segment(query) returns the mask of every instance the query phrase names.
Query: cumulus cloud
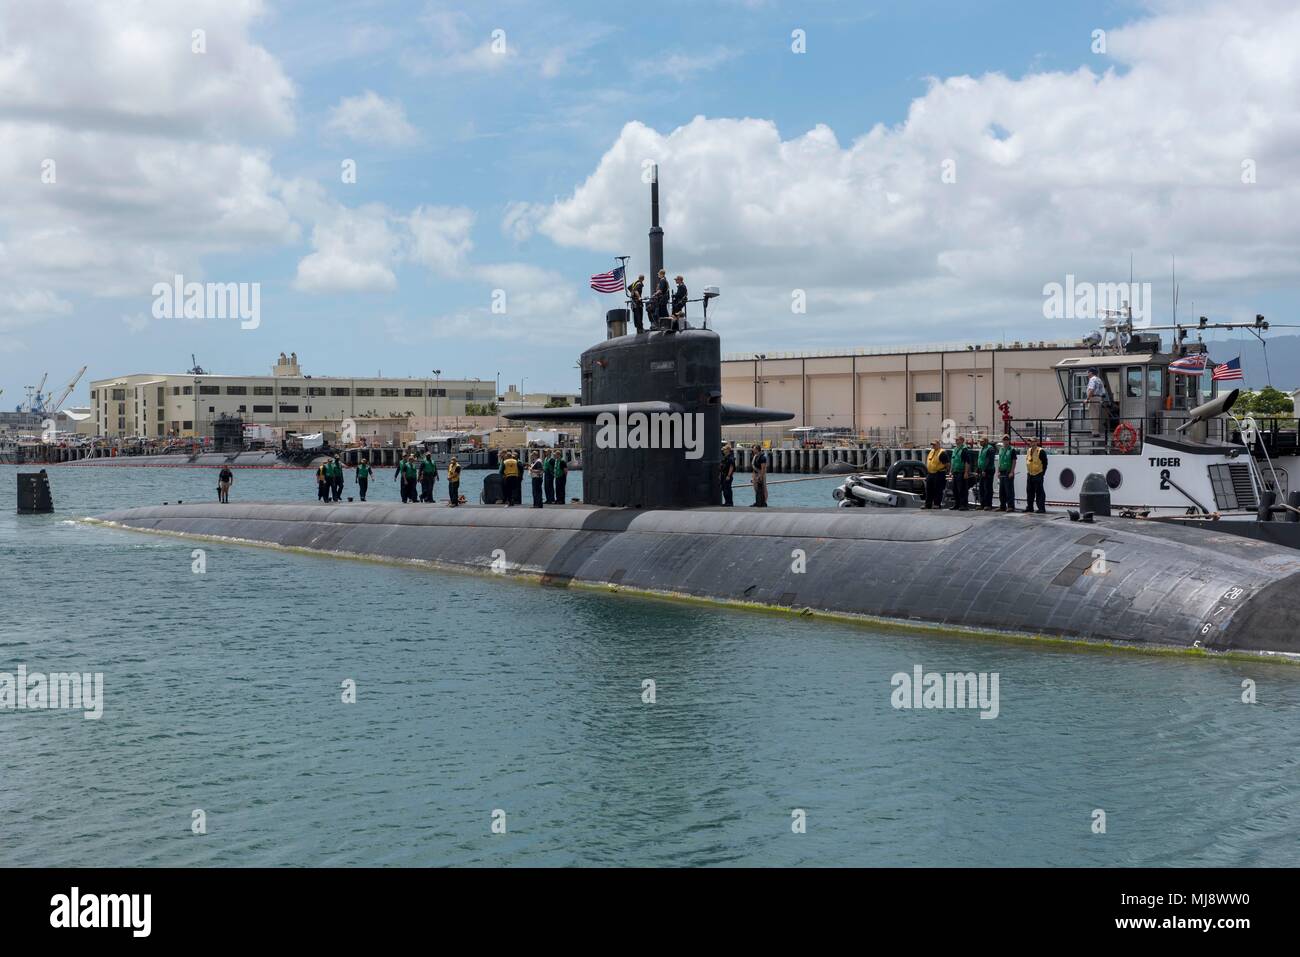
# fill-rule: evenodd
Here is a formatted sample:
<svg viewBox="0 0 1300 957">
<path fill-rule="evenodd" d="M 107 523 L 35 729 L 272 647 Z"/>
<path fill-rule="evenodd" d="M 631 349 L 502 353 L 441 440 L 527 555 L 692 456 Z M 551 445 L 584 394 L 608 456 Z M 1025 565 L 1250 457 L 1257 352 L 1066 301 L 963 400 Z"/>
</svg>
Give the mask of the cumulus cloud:
<svg viewBox="0 0 1300 957">
<path fill-rule="evenodd" d="M 412 240 L 410 258 L 439 275 L 449 275 L 458 271 L 472 246 L 470 235 L 475 219 L 473 211 L 462 207 L 435 207 L 418 207 L 405 221 Z"/>
<path fill-rule="evenodd" d="M 0 179 L 6 191 L 0 213 L 0 284 L 19 282 L 102 296 L 144 295 L 159 278 L 178 272 L 199 273 L 204 255 L 296 240 L 299 231 L 282 201 L 266 148 L 242 143 L 245 136 L 277 137 L 292 133 L 294 89 L 273 58 L 250 39 L 249 31 L 263 9 L 256 0 L 200 0 L 182 5 L 156 0 L 135 0 L 125 5 L 88 4 L 66 0 L 11 0 L 0 7 Z"/>
<path fill-rule="evenodd" d="M 9 331 L 36 324 L 50 317 L 69 314 L 72 310 L 72 304 L 49 289 L 9 289 L 0 291 L 0 330 Z"/>
<path fill-rule="evenodd" d="M 303 258 L 298 265 L 295 287 L 302 291 L 315 293 L 391 291 L 397 285 L 394 267 L 401 253 L 402 238 L 392 227 L 391 216 L 386 208 L 377 203 L 353 209 L 338 207 L 334 213 L 314 226 L 311 236 L 312 253 Z"/>
<path fill-rule="evenodd" d="M 470 235 L 476 217 L 467 207 L 419 207 L 409 214 L 400 214 L 379 203 L 350 208 L 330 201 L 316 188 L 299 187 L 292 204 L 317 220 L 310 237 L 313 251 L 299 262 L 294 288 L 311 293 L 354 292 L 387 292 L 397 288 L 397 270 L 403 263 L 414 263 L 441 277 L 459 273 L 472 246 Z"/>
<path fill-rule="evenodd" d="M 502 229 L 526 237 L 531 225 L 559 245 L 605 252 L 645 249 L 647 190 L 640 177 L 645 159 L 660 163 L 669 268 L 718 277 L 731 294 L 718 310 L 743 318 L 745 329 L 797 325 L 801 333 L 849 341 L 949 322 L 956 316 L 991 330 L 1041 314 L 1042 286 L 1069 273 L 1097 281 L 1127 279 L 1129 253 L 1158 276 L 1166 275 L 1171 253 L 1189 282 L 1247 303 L 1255 284 L 1293 276 L 1300 251 L 1300 184 L 1290 171 L 1300 133 L 1300 87 L 1293 50 L 1300 41 L 1300 9 L 1277 1 L 1244 7 L 1217 3 L 1178 8 L 1107 33 L 1111 61 L 1074 71 L 934 79 L 897 126 L 880 125 L 846 144 L 825 124 L 787 137 L 768 119 L 699 118 L 666 133 L 629 122 L 583 184 L 539 214 L 528 205 L 510 206 Z M 806 291 L 810 313 L 793 317 L 789 306 L 794 288 Z"/>
<path fill-rule="evenodd" d="M 325 126 L 327 132 L 338 134 L 360 142 L 371 142 L 383 145 L 398 146 L 413 142 L 417 137 L 416 129 L 408 122 L 403 106 L 398 101 L 385 99 L 372 91 L 367 91 L 360 95 L 343 98 L 332 110 Z"/>
</svg>

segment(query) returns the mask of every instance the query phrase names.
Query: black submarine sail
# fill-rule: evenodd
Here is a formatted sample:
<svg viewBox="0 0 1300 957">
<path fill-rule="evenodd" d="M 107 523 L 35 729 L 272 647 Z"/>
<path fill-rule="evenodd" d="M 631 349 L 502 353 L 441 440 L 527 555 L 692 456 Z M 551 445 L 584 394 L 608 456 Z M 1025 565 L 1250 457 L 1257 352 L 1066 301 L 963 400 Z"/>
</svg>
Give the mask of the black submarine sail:
<svg viewBox="0 0 1300 957">
<path fill-rule="evenodd" d="M 617 309 L 607 312 L 607 340 L 587 349 L 580 357 L 581 405 L 555 409 L 526 409 L 504 413 L 505 419 L 582 424 L 584 504 L 616 507 L 665 508 L 707 507 L 720 504 L 721 426 L 784 421 L 796 418 L 792 412 L 722 403 L 720 338 L 710 329 L 685 328 L 675 331 L 659 328 L 627 335 L 628 309 Z M 658 178 L 656 166 L 651 184 L 651 225 L 649 233 L 650 278 L 653 282 L 663 261 L 663 232 L 658 219 Z"/>
</svg>

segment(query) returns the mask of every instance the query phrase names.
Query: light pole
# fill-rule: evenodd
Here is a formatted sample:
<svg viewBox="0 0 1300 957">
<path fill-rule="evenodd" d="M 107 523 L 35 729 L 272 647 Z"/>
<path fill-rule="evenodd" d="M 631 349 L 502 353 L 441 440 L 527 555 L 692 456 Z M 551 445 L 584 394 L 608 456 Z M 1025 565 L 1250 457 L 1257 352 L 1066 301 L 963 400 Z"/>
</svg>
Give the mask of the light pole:
<svg viewBox="0 0 1300 957">
<path fill-rule="evenodd" d="M 761 386 L 763 385 L 762 368 L 762 362 L 766 358 L 765 354 L 755 354 L 756 366 L 755 404 L 761 407 Z M 760 446 L 763 442 L 764 430 L 763 423 L 760 420 Z"/>
<path fill-rule="evenodd" d="M 500 403 L 501 399 L 500 384 L 500 374 L 499 370 L 496 374 L 496 400 L 493 404 L 497 406 L 496 421 L 496 428 L 500 429 Z"/>
<path fill-rule="evenodd" d="M 440 405 L 440 379 L 441 369 L 434 369 L 433 372 L 435 376 L 435 388 L 434 392 L 435 402 L 435 431 L 439 431 Z"/>
</svg>

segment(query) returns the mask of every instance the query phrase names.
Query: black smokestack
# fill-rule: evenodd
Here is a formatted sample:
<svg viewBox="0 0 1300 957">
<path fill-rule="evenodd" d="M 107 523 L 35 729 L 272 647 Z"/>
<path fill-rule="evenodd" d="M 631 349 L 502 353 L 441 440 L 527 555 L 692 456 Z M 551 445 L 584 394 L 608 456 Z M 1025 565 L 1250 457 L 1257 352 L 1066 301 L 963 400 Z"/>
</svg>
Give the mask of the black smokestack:
<svg viewBox="0 0 1300 957">
<path fill-rule="evenodd" d="M 658 277 L 659 270 L 663 268 L 663 231 L 659 224 L 659 196 L 658 169 L 657 164 L 652 167 L 651 194 L 651 227 L 649 231 L 649 256 L 650 262 L 649 281 L 652 289 Z"/>
</svg>

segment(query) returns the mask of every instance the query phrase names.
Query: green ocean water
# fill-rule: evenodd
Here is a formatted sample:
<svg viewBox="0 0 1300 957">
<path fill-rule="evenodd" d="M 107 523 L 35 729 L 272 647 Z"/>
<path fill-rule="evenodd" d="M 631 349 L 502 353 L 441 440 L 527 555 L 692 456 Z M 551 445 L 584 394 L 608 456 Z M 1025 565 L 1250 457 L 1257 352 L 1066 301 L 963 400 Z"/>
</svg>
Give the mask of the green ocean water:
<svg viewBox="0 0 1300 957">
<path fill-rule="evenodd" d="M 88 526 L 76 519 L 120 506 L 216 498 L 210 469 L 52 467 L 56 515 L 16 516 L 14 467 L 0 467 L 0 671 L 103 673 L 103 718 L 87 721 L 78 710 L 0 710 L 0 865 L 1297 865 L 1300 857 L 1300 667 L 1092 651 L 861 627 L 133 533 Z M 996 720 L 969 709 L 894 709 L 891 678 L 920 665 L 925 671 L 998 673 L 1000 700 Z M 315 487 L 306 472 L 239 471 L 234 500 L 312 499 Z M 829 506 L 833 480 L 773 486 L 773 505 Z M 396 500 L 396 486 L 381 472 L 374 497 Z M 475 500 L 482 473 L 465 472 L 464 493 Z M 192 572 L 194 547 L 206 551 L 206 573 Z M 356 703 L 340 700 L 347 680 L 356 682 Z M 204 811 L 206 834 L 192 833 L 195 810 Z M 1245 680 L 1254 682 L 1256 704 L 1242 703 Z M 1095 811 L 1105 811 L 1106 833 L 1094 833 Z M 645 681 L 654 681 L 655 702 L 643 701 Z"/>
</svg>

